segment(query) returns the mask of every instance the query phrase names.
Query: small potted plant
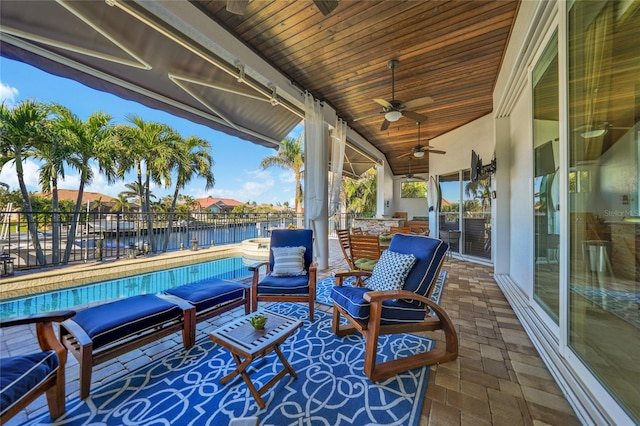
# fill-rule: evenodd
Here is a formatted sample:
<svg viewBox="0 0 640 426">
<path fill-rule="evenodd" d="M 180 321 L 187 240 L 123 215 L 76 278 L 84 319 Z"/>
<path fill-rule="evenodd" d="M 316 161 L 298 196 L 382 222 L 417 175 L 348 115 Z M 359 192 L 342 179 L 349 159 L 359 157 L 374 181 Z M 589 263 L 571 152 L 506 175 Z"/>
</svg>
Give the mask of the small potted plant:
<svg viewBox="0 0 640 426">
<path fill-rule="evenodd" d="M 268 319 L 267 317 L 261 314 L 258 314 L 254 316 L 249 320 L 252 326 L 257 330 L 261 330 L 265 328 L 265 325 Z"/>
</svg>

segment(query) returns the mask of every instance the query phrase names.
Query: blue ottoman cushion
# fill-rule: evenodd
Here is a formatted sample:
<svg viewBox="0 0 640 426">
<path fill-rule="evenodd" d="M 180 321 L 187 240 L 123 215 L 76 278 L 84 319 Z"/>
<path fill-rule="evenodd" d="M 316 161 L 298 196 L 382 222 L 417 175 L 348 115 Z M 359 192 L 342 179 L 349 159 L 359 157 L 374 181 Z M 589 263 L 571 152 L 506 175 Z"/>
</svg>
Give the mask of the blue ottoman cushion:
<svg viewBox="0 0 640 426">
<path fill-rule="evenodd" d="M 94 350 L 102 346 L 136 334 L 145 329 L 168 322 L 175 319 L 180 319 L 183 311 L 178 306 L 155 295 L 138 295 L 82 310 L 77 313 L 73 320 L 84 329 L 88 336 L 92 339 Z"/>
<path fill-rule="evenodd" d="M 55 374 L 60 361 L 57 355 L 53 350 L 25 355 L 8 357 L 1 358 L 0 391 L 0 409 L 3 414 L 16 402 L 34 388 L 49 378 L 53 374 Z"/>
<path fill-rule="evenodd" d="M 334 286 L 331 291 L 331 298 L 336 304 L 342 308 L 352 317 L 360 321 L 368 321 L 370 314 L 370 303 L 364 300 L 364 294 L 373 290 L 363 287 Z M 424 320 L 426 314 L 424 307 L 420 307 L 402 300 L 387 300 L 382 303 L 381 324 L 385 325 L 390 324 L 394 324 L 413 323 Z"/>
<path fill-rule="evenodd" d="M 293 276 L 279 277 L 268 274 L 258 285 L 258 294 L 264 295 L 267 294 L 288 295 L 305 294 L 309 294 L 309 276 L 308 274 L 297 276 Z"/>
<path fill-rule="evenodd" d="M 244 297 L 245 292 L 245 288 L 242 284 L 235 282 L 213 278 L 199 281 L 164 291 L 167 294 L 173 295 L 189 302 L 196 307 L 196 312 L 199 313 L 210 308 L 223 303 Z"/>
</svg>

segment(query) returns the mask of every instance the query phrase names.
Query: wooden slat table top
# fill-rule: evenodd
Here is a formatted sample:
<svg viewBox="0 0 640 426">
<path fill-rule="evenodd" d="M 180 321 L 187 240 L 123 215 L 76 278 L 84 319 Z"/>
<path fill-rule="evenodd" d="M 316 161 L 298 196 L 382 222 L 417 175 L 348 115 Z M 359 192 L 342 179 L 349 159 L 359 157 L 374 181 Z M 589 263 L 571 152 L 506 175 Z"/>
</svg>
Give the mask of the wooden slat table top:
<svg viewBox="0 0 640 426">
<path fill-rule="evenodd" d="M 269 348 L 282 342 L 287 338 L 298 328 L 302 326 L 302 321 L 287 317 L 265 310 L 259 310 L 255 312 L 244 316 L 224 325 L 210 333 L 211 339 L 215 342 L 235 353 L 238 353 L 251 358 Z M 250 318 L 260 314 L 265 315 L 268 319 L 263 330 L 256 330 L 250 323 Z"/>
</svg>

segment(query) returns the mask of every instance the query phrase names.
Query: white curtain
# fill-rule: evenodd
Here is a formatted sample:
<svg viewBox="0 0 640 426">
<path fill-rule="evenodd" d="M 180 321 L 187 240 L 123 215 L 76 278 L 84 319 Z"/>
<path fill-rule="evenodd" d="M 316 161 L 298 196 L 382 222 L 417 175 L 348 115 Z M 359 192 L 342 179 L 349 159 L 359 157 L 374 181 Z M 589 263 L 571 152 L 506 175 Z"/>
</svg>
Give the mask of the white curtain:
<svg viewBox="0 0 640 426">
<path fill-rule="evenodd" d="M 328 265 L 328 220 L 327 216 L 328 202 L 328 171 L 327 167 L 328 159 L 328 146 L 326 135 L 326 125 L 323 119 L 322 108 L 319 102 L 314 99 L 312 95 L 306 93 L 305 99 L 305 222 L 308 228 L 312 229 L 314 234 L 314 257 L 319 269 L 325 269 Z"/>
<path fill-rule="evenodd" d="M 340 205 L 340 200 L 341 180 L 343 169 L 347 130 L 348 130 L 347 123 L 339 118 L 337 118 L 335 128 L 332 135 L 331 162 L 331 169 L 329 177 L 329 217 L 339 211 Z"/>
<path fill-rule="evenodd" d="M 316 220 L 320 218 L 322 211 L 322 207 L 326 200 L 326 190 L 323 186 L 323 176 L 326 172 L 326 163 L 321 167 L 315 166 L 311 166 L 311 162 L 318 162 L 323 156 L 323 145 L 324 127 L 321 104 L 315 100 L 311 94 L 307 93 L 305 96 L 305 129 L 304 133 L 305 137 L 305 186 L 307 193 L 306 199 L 308 203 L 305 207 L 305 215 L 310 220 Z"/>
</svg>

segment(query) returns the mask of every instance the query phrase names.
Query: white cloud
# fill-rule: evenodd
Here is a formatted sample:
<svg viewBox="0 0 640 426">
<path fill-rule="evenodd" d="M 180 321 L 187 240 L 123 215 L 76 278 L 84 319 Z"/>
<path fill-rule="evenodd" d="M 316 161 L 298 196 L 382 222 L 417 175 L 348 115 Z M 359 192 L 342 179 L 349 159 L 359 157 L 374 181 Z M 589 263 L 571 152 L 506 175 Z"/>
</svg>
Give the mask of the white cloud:
<svg viewBox="0 0 640 426">
<path fill-rule="evenodd" d="M 18 89 L 10 86 L 6 85 L 0 81 L 0 103 L 4 103 L 8 108 L 14 108 L 16 101 L 16 97 L 19 93 Z"/>
<path fill-rule="evenodd" d="M 245 180 L 241 178 L 235 180 L 242 183 L 238 189 L 214 188 L 211 192 L 207 192 L 202 196 L 206 196 L 210 194 L 214 197 L 234 199 L 243 202 L 250 201 L 265 202 L 269 199 L 273 198 L 277 198 L 277 194 L 273 195 L 267 193 L 275 188 L 275 181 L 270 171 L 260 169 L 249 171 L 244 173 L 245 178 L 249 178 L 251 180 Z"/>
<path fill-rule="evenodd" d="M 283 172 L 279 174 L 279 178 L 280 182 L 287 183 L 295 183 L 295 174 L 291 171 L 283 171 Z"/>
<path fill-rule="evenodd" d="M 30 159 L 23 162 L 23 178 L 28 191 L 41 191 L 38 183 L 39 165 Z M 1 181 L 9 185 L 11 190 L 15 190 L 19 189 L 17 175 L 14 162 L 9 162 L 4 166 L 0 172 L 0 181 Z"/>
</svg>

